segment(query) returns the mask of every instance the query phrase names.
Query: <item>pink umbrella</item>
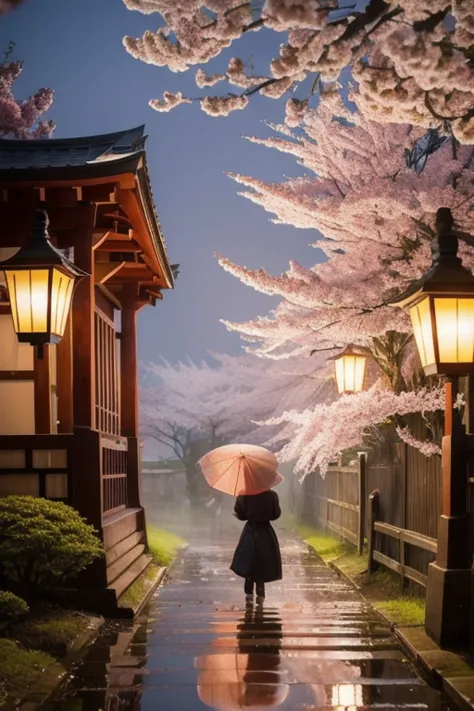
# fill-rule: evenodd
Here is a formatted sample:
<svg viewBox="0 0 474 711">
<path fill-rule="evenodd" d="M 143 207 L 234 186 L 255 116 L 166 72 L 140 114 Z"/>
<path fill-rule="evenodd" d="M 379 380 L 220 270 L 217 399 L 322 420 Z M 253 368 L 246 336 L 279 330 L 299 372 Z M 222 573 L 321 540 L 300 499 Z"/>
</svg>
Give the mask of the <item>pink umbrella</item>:
<svg viewBox="0 0 474 711">
<path fill-rule="evenodd" d="M 245 444 L 230 444 L 215 449 L 205 455 L 199 462 L 202 471 L 210 486 L 220 491 L 234 496 L 258 494 L 271 489 L 281 482 L 283 478 L 277 470 L 278 462 L 274 454 L 268 450 L 260 446 Z"/>
</svg>

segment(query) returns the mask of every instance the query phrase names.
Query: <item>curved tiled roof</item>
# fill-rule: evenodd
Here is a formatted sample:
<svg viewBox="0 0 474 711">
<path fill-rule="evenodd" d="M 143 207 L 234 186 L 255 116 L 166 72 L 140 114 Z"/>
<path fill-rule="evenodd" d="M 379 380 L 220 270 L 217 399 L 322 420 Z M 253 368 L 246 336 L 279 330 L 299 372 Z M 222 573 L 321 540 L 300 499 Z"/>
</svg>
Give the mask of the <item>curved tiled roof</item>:
<svg viewBox="0 0 474 711">
<path fill-rule="evenodd" d="M 165 244 L 155 207 L 147 167 L 145 149 L 146 135 L 144 134 L 145 126 L 141 126 L 114 133 L 83 137 L 58 139 L 20 140 L 0 139 L 0 182 L 32 181 L 77 180 L 92 178 L 101 178 L 130 172 L 135 174 L 141 196 L 143 212 L 146 216 L 152 238 L 169 287 L 173 286 L 173 271 L 170 266 Z"/>
</svg>

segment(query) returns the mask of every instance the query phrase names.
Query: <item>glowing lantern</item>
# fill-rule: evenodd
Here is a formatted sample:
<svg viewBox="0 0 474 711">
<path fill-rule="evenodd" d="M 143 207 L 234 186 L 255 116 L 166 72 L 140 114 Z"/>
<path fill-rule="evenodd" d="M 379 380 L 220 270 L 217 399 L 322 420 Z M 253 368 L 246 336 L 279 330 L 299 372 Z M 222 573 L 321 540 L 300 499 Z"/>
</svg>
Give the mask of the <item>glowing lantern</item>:
<svg viewBox="0 0 474 711">
<path fill-rule="evenodd" d="M 423 368 L 426 375 L 442 374 L 448 376 L 460 376 L 474 371 L 474 277 L 470 271 L 464 268 L 457 254 L 458 248 L 458 239 L 453 230 L 453 219 L 449 208 L 440 208 L 437 213 L 437 246 L 432 267 L 429 272 L 411 286 L 408 290 L 392 301 L 391 305 L 402 307 L 410 314 L 417 346 Z"/>
<path fill-rule="evenodd" d="M 47 213 L 43 210 L 36 210 L 29 243 L 26 247 L 22 248 L 11 258 L 0 264 L 5 273 L 14 326 L 19 341 L 38 346 L 41 357 L 43 344 L 54 344 L 59 342 L 63 336 L 70 308 L 75 283 L 77 279 L 88 275 L 79 269 L 51 244 L 47 228 L 49 223 Z"/>
<path fill-rule="evenodd" d="M 353 393 L 362 391 L 364 383 L 367 355 L 362 348 L 358 348 L 352 345 L 348 345 L 344 351 L 333 358 L 335 365 L 335 375 L 339 394 L 352 392 Z"/>
</svg>

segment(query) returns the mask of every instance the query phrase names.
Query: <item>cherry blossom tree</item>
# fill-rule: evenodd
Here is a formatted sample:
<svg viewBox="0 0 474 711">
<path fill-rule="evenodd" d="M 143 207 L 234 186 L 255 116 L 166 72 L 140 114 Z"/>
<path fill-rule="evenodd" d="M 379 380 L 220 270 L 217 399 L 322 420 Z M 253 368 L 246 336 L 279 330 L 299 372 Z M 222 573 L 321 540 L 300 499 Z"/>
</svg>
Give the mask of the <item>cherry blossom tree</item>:
<svg viewBox="0 0 474 711">
<path fill-rule="evenodd" d="M 13 90 L 13 84 L 22 72 L 23 66 L 22 61 L 8 61 L 15 45 L 11 43 L 5 55 L 5 59 L 0 65 L 0 137 L 23 139 L 49 138 L 56 127 L 52 120 L 42 120 L 42 116 L 52 105 L 54 94 L 53 90 L 45 88 L 39 89 L 35 94 L 24 100 L 19 100 L 14 97 Z M 5 5 L 0 5 L 0 15 L 3 6 L 5 10 Z"/>
<path fill-rule="evenodd" d="M 343 451 L 361 443 L 366 436 L 374 431 L 380 423 L 398 416 L 421 412 L 425 415 L 443 410 L 445 402 L 443 387 L 425 388 L 414 391 L 407 391 L 397 394 L 389 389 L 375 385 L 368 390 L 360 393 L 343 395 L 329 403 L 321 403 L 308 409 L 287 411 L 278 417 L 268 419 L 263 424 L 276 426 L 288 423 L 294 427 L 290 441 L 279 451 L 279 457 L 284 461 L 296 460 L 295 471 L 305 475 L 319 468 L 320 473 L 324 475 L 330 462 Z M 442 452 L 436 442 L 427 441 L 421 442 L 413 437 L 406 426 L 397 425 L 396 430 L 399 437 L 408 444 L 415 447 L 428 457 Z"/>
<path fill-rule="evenodd" d="M 280 415 L 291 408 L 308 406 L 329 397 L 335 398 L 335 388 L 324 358 L 307 358 L 293 359 L 291 363 L 268 363 L 251 356 L 234 357 L 226 355 L 212 354 L 216 364 L 186 362 L 172 365 L 166 362 L 148 366 L 147 380 L 157 380 L 156 384 L 143 386 L 141 397 L 141 435 L 167 445 L 181 462 L 186 471 L 190 499 L 195 502 L 205 492 L 199 483 L 203 481 L 197 466 L 197 460 L 208 451 L 227 442 L 236 441 L 263 444 L 271 438 L 277 440 L 277 431 L 288 427 L 258 427 L 255 422 L 267 417 Z M 284 434 L 278 440 L 286 442 Z"/>
<path fill-rule="evenodd" d="M 431 391 L 422 375 L 408 316 L 388 303 L 431 265 L 436 210 L 441 206 L 451 206 L 462 234 L 461 255 L 467 267 L 474 268 L 473 240 L 468 233 L 474 203 L 471 186 L 474 179 L 474 148 L 449 141 L 440 148 L 419 175 L 408 168 L 403 154 L 417 137 L 417 129 L 399 124 L 381 124 L 348 112 L 332 94 L 317 111 L 307 114 L 305 135 L 296 135 L 283 126 L 284 137 L 252 141 L 294 155 L 308 172 L 304 177 L 269 185 L 249 177 L 232 176 L 247 189 L 242 194 L 276 215 L 276 221 L 318 231 L 322 236 L 313 246 L 319 248 L 323 260 L 309 269 L 293 262 L 285 274 L 277 276 L 239 266 L 220 256 L 219 263 L 242 282 L 265 294 L 281 296 L 281 303 L 268 315 L 243 324 L 224 322 L 229 329 L 240 332 L 250 353 L 281 362 L 310 351 L 331 356 L 351 342 L 367 349 L 382 375 L 368 392 L 317 404 L 316 409 L 292 410 L 266 420 L 269 425 L 281 425 L 287 443 L 280 452 L 283 458 L 298 456 L 298 469 L 304 473 L 319 465 L 322 471 L 336 454 L 360 443 L 363 433 L 372 432 L 382 422 L 391 421 L 400 438 L 429 456 L 440 452 L 436 436 L 426 443 L 413 439 L 403 417 L 412 412 L 424 413 L 432 430 L 442 408 L 442 392 L 436 387 Z"/>
<path fill-rule="evenodd" d="M 124 37 L 125 48 L 135 58 L 179 74 L 196 68 L 196 86 L 207 91 L 223 81 L 237 89 L 218 95 L 207 94 L 197 99 L 206 113 L 213 116 L 226 116 L 232 111 L 246 108 L 251 96 L 257 93 L 275 99 L 286 97 L 287 124 L 295 126 L 303 119 L 310 100 L 320 87 L 338 80 L 347 66 L 359 88 L 353 95 L 361 111 L 377 121 L 408 124 L 452 132 L 461 143 L 474 144 L 474 68 L 472 58 L 474 42 L 474 9 L 471 0 L 375 0 L 351 3 L 335 0 L 265 0 L 257 5 L 239 0 L 155 0 L 123 0 L 127 8 L 149 15 L 159 15 L 161 22 L 157 31 L 147 30 L 141 38 Z M 268 74 L 255 77 L 240 57 L 231 56 L 226 70 L 207 74 L 203 68 L 248 33 L 265 30 L 282 35 L 279 54 L 271 60 Z M 166 111 L 193 100 L 178 93 L 165 92 L 163 99 L 153 99 L 149 104 L 158 111 Z"/>
<path fill-rule="evenodd" d="M 261 269 L 256 270 L 236 265 L 226 258 L 218 256 L 221 266 L 246 284 L 261 292 L 282 297 L 280 304 L 268 315 L 243 324 L 224 322 L 229 329 L 240 332 L 244 339 L 252 343 L 248 350 L 262 356 L 280 358 L 312 349 L 341 347 L 351 340 L 368 346 L 368 339 L 392 331 L 411 334 L 411 325 L 405 313 L 388 305 L 388 301 L 425 272 L 431 263 L 436 211 L 441 206 L 451 207 L 460 231 L 467 234 L 472 220 L 474 168 L 474 148 L 447 141 L 433 156 L 419 176 L 407 167 L 403 154 L 417 138 L 418 131 L 407 125 L 381 124 L 366 119 L 359 113 L 350 113 L 332 93 L 319 109 L 308 114 L 303 136 L 283 127 L 284 138 L 250 139 L 254 142 L 295 156 L 308 173 L 304 177 L 287 179 L 274 185 L 241 175 L 231 176 L 246 188 L 241 194 L 275 215 L 274 221 L 316 231 L 321 236 L 314 244 L 323 260 L 308 270 L 293 261 L 285 275 L 274 276 Z M 461 257 L 468 266 L 474 266 L 473 240 L 464 234 Z"/>
</svg>

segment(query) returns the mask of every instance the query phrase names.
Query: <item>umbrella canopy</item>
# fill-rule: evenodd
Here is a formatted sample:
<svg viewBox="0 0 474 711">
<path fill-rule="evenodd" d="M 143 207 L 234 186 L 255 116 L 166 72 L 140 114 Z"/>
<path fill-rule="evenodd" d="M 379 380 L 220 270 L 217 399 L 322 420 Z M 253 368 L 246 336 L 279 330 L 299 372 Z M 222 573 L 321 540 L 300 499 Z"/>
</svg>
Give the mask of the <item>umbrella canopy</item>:
<svg viewBox="0 0 474 711">
<path fill-rule="evenodd" d="M 268 490 L 280 483 L 284 479 L 277 471 L 278 461 L 273 453 L 260 446 L 244 444 L 230 444 L 215 449 L 205 455 L 199 462 L 202 471 L 210 486 L 220 491 L 234 496 L 258 494 Z"/>
</svg>

